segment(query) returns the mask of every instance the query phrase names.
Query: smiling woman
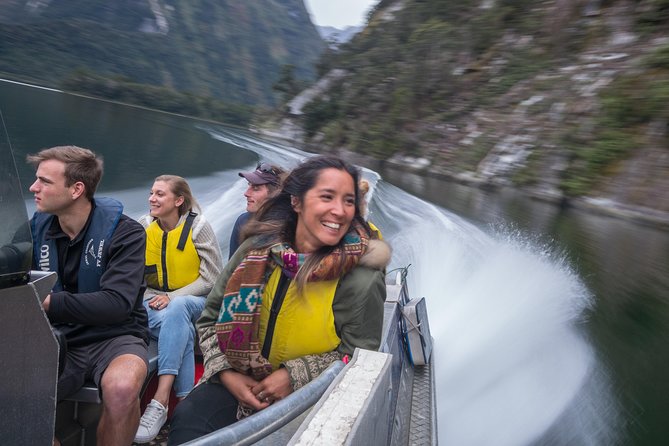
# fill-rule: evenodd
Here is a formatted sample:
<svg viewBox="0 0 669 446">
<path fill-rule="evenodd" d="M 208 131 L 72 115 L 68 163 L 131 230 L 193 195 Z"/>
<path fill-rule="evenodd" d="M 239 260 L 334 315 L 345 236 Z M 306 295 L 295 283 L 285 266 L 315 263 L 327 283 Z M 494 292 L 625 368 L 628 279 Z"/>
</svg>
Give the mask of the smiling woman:
<svg viewBox="0 0 669 446">
<path fill-rule="evenodd" d="M 384 269 L 390 260 L 390 248 L 374 235 L 360 213 L 357 169 L 337 157 L 317 156 L 308 159 L 294 169 L 285 180 L 279 193 L 268 199 L 245 229 L 248 238 L 227 264 L 208 297 L 202 316 L 197 323 L 205 369 L 201 384 L 177 407 L 171 426 L 168 444 L 180 444 L 226 426 L 285 397 L 314 379 L 332 363 L 352 354 L 355 348 L 378 349 L 380 343 L 385 295 Z M 216 412 L 208 413 L 215 406 Z"/>
<path fill-rule="evenodd" d="M 135 438 L 136 442 L 145 443 L 154 439 L 167 419 L 170 393 L 173 386 L 178 399 L 183 399 L 193 387 L 195 376 L 195 364 L 194 357 L 195 333 L 193 325 L 204 307 L 205 297 L 211 289 L 222 266 L 220 249 L 213 229 L 210 224 L 202 215 L 188 183 L 184 178 L 174 175 L 162 175 L 156 178 L 149 194 L 150 214 L 139 219 L 146 231 L 146 261 L 145 276 L 148 287 L 144 296 L 144 306 L 148 314 L 152 338 L 158 339 L 158 386 L 141 419 Z"/>
<path fill-rule="evenodd" d="M 298 216 L 295 238 L 295 246 L 299 253 L 312 253 L 325 246 L 333 246 L 339 242 L 350 227 L 356 208 L 355 191 L 352 177 L 345 171 L 334 168 L 322 169 L 313 188 L 307 191 L 302 200 L 294 196 L 291 197 L 291 203 Z"/>
</svg>

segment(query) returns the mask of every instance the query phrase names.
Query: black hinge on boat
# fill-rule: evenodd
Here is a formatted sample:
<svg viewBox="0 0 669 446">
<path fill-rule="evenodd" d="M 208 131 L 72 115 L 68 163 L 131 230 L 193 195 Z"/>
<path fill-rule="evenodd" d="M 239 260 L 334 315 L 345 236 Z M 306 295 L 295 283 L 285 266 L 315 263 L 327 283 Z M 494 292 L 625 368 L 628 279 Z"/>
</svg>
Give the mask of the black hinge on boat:
<svg viewBox="0 0 669 446">
<path fill-rule="evenodd" d="M 270 311 L 270 314 L 262 350 L 262 356 L 265 358 L 269 358 L 270 349 L 271 349 L 272 340 L 277 318 L 289 286 L 291 279 L 282 272 L 279 280 Z"/>
</svg>

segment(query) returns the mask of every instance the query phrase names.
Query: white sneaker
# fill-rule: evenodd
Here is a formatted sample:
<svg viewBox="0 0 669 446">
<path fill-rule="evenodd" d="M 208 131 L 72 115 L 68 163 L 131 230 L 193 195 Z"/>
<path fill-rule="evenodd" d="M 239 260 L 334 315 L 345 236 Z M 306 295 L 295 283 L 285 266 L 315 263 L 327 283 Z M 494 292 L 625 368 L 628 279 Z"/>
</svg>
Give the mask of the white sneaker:
<svg viewBox="0 0 669 446">
<path fill-rule="evenodd" d="M 137 443 L 147 443 L 154 439 L 159 433 L 161 428 L 165 423 L 167 419 L 168 410 L 159 402 L 154 399 L 153 398 L 146 408 L 145 411 L 140 420 L 140 424 L 134 440 Z"/>
</svg>

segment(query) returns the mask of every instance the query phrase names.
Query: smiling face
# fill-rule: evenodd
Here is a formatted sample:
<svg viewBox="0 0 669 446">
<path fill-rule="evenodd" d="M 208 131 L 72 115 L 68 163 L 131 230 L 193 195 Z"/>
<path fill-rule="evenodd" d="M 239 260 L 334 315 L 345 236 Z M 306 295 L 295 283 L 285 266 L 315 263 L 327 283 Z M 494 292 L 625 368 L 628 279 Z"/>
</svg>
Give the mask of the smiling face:
<svg viewBox="0 0 669 446">
<path fill-rule="evenodd" d="M 301 253 L 308 253 L 313 252 L 324 246 L 335 246 L 348 231 L 356 211 L 354 180 L 346 171 L 333 168 L 326 168 L 321 171 L 314 186 L 306 192 L 302 200 L 294 199 L 293 206 L 298 215 L 295 239 L 296 250 Z"/>
<path fill-rule="evenodd" d="M 70 186 L 66 186 L 65 167 L 65 163 L 52 159 L 40 162 L 36 172 L 36 181 L 31 185 L 29 189 L 34 195 L 35 204 L 38 211 L 49 213 L 56 215 L 62 214 L 67 211 L 74 202 L 77 197 L 83 192 L 83 183 L 77 182 Z"/>
<path fill-rule="evenodd" d="M 183 203 L 184 199 L 182 196 L 176 196 L 171 189 L 169 183 L 164 181 L 155 181 L 150 191 L 149 196 L 150 214 L 151 216 L 160 220 L 179 218 L 179 206 Z"/>
<path fill-rule="evenodd" d="M 266 200 L 269 194 L 269 190 L 267 184 L 256 185 L 249 183 L 247 189 L 244 194 L 247 201 L 247 206 L 246 208 L 247 212 L 255 213 Z"/>
</svg>

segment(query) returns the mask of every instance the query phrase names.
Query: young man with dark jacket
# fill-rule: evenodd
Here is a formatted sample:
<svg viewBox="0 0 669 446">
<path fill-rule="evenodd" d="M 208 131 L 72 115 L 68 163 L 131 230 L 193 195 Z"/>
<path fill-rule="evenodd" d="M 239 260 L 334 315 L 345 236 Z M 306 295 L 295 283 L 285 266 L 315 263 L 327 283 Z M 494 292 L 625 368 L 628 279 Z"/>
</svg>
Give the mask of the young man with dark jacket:
<svg viewBox="0 0 669 446">
<path fill-rule="evenodd" d="M 140 410 L 139 395 L 147 374 L 147 350 L 148 338 L 147 315 L 142 303 L 144 284 L 145 231 L 140 224 L 123 214 L 121 202 L 107 198 L 93 198 L 102 174 L 102 160 L 89 150 L 73 146 L 61 146 L 43 150 L 27 158 L 37 169 L 35 181 L 30 188 L 35 200 L 36 212 L 31 221 L 34 243 L 34 269 L 58 272 L 58 281 L 42 305 L 53 327 L 63 333 L 67 341 L 67 355 L 63 371 L 58 380 L 57 399 L 61 401 L 79 389 L 87 379 L 92 379 L 101 390 L 103 408 L 97 431 L 97 444 L 130 445 L 139 424 Z"/>
</svg>

